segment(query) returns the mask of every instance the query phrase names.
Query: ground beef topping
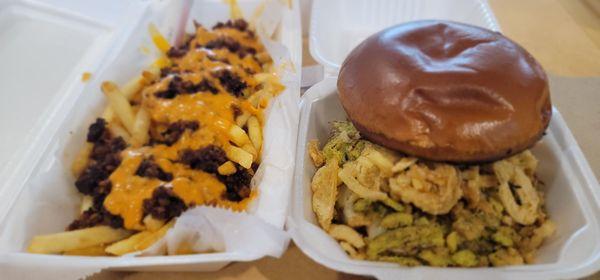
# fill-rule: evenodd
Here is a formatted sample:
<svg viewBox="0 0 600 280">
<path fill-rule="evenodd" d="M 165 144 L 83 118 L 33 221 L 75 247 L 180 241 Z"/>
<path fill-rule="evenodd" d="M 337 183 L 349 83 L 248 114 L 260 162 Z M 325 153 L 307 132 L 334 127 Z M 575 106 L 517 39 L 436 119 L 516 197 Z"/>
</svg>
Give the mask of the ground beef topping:
<svg viewBox="0 0 600 280">
<path fill-rule="evenodd" d="M 221 85 L 225 87 L 229 93 L 236 97 L 239 97 L 243 95 L 243 90 L 247 88 L 247 84 L 239 77 L 235 74 L 228 70 L 221 70 L 214 73 L 215 78 L 219 79 Z"/>
<path fill-rule="evenodd" d="M 88 136 L 88 140 L 95 142 L 90 155 L 90 161 L 88 165 L 76 180 L 75 184 L 77 188 L 81 193 L 90 195 L 94 193 L 102 181 L 107 180 L 111 173 L 117 168 L 120 163 L 120 158 L 119 153 L 126 148 L 127 145 L 121 137 L 111 138 L 110 133 L 106 127 L 106 123 L 103 119 L 99 119 L 89 127 Z"/>
<path fill-rule="evenodd" d="M 191 34 L 185 34 L 185 39 L 184 43 L 177 47 L 174 46 L 170 48 L 167 52 L 167 56 L 170 58 L 179 58 L 185 56 L 185 55 L 189 50 L 190 44 L 195 35 Z"/>
<path fill-rule="evenodd" d="M 99 187 L 95 189 L 95 193 L 92 193 L 93 203 L 91 207 L 85 211 L 67 227 L 67 230 L 73 230 L 91 227 L 99 225 L 107 225 L 113 228 L 123 228 L 123 219 L 119 216 L 113 215 L 104 208 L 103 203 L 110 190 L 111 185 L 109 180 L 105 180 L 101 182 Z"/>
<path fill-rule="evenodd" d="M 213 94 L 218 93 L 218 89 L 211 84 L 208 80 L 202 80 L 200 83 L 196 84 L 190 81 L 185 81 L 179 76 L 173 76 L 168 86 L 165 90 L 154 93 L 158 98 L 172 99 L 181 94 L 193 94 L 201 91 L 204 92 L 209 92 Z M 169 71 L 174 71 L 172 70 L 166 70 Z"/>
<path fill-rule="evenodd" d="M 178 217 L 181 213 L 187 209 L 187 207 L 183 201 L 169 188 L 163 187 L 165 186 L 160 186 L 154 190 L 151 198 L 144 200 L 143 205 L 144 215 L 149 214 L 153 216 L 154 218 L 164 220 L 169 220 L 175 217 Z"/>
<path fill-rule="evenodd" d="M 171 99 L 175 98 L 177 95 L 188 92 L 193 87 L 193 83 L 192 83 L 188 81 L 184 81 L 181 77 L 177 76 L 174 76 L 170 81 L 168 86 L 167 89 L 155 93 L 156 96 L 160 98 Z"/>
<path fill-rule="evenodd" d="M 173 74 L 178 74 L 178 71 L 171 67 L 165 67 L 160 69 L 160 77 L 163 78 Z"/>
<path fill-rule="evenodd" d="M 216 94 L 218 93 L 218 89 L 209 81 L 205 79 L 198 84 L 196 86 L 197 91 L 211 92 L 212 94 Z"/>
<path fill-rule="evenodd" d="M 226 188 L 225 196 L 228 200 L 233 201 L 240 201 L 245 198 L 249 197 L 251 190 L 250 184 L 253 176 L 252 170 L 242 168 L 238 165 L 236 173 L 226 176 L 219 175 L 218 177 L 221 182 L 225 184 Z"/>
<path fill-rule="evenodd" d="M 251 47 L 244 46 L 234 39 L 230 37 L 222 36 L 207 43 L 203 47 L 209 49 L 226 49 L 230 52 L 236 54 L 242 58 L 248 55 L 255 55 L 257 50 Z"/>
<path fill-rule="evenodd" d="M 189 45 L 183 45 L 179 47 L 171 47 L 167 52 L 167 56 L 171 58 L 179 58 L 185 56 L 185 55 L 189 50 Z"/>
<path fill-rule="evenodd" d="M 248 24 L 245 20 L 241 19 L 236 19 L 234 20 L 229 20 L 225 22 L 218 22 L 215 26 L 214 24 L 213 29 L 228 28 L 233 28 L 238 30 L 244 32 L 248 30 Z"/>
<path fill-rule="evenodd" d="M 155 178 L 159 179 L 159 180 L 167 182 L 173 180 L 173 175 L 164 171 L 163 169 L 151 159 L 144 159 L 140 164 L 135 174 L 140 177 Z"/>
<path fill-rule="evenodd" d="M 220 148 L 214 145 L 210 145 L 203 148 L 195 150 L 188 149 L 184 150 L 180 153 L 180 162 L 188 165 L 194 169 L 198 169 L 208 173 L 216 173 L 219 166 L 227 161 L 226 155 L 224 151 Z"/>
<path fill-rule="evenodd" d="M 94 143 L 98 142 L 102 140 L 110 138 L 110 134 L 108 130 L 106 127 L 107 123 L 106 122 L 103 118 L 97 118 L 95 122 L 91 124 L 88 130 L 87 138 L 87 142 Z"/>
<path fill-rule="evenodd" d="M 177 142 L 186 130 L 195 131 L 201 127 L 197 121 L 176 121 L 178 122 L 171 123 L 164 132 L 161 133 L 162 138 L 163 138 L 161 142 L 169 146 L 170 146 Z"/>
</svg>

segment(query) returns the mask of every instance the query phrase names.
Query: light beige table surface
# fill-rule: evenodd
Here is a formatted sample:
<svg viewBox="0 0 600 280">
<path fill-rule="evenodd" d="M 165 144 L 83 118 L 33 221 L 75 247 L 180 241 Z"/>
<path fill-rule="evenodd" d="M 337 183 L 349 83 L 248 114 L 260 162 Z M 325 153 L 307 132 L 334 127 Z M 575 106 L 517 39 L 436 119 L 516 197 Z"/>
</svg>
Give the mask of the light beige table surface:
<svg viewBox="0 0 600 280">
<path fill-rule="evenodd" d="M 489 0 L 504 34 L 521 44 L 537 58 L 550 74 L 573 77 L 598 77 L 596 78 L 554 78 L 552 82 L 554 91 L 561 93 L 552 95 L 553 101 L 565 118 L 592 167 L 596 176 L 600 178 L 600 147 L 597 143 L 600 138 L 600 0 Z M 338 273 L 319 265 L 306 257 L 296 246 L 292 245 L 281 259 L 266 258 L 255 262 L 233 264 L 220 271 L 212 273 L 139 273 L 103 272 L 93 277 L 95 279 L 150 279 L 154 280 L 187 279 L 359 279 L 359 277 Z M 304 65 L 314 63 L 305 50 Z M 600 279 L 600 274 L 596 274 L 588 279 Z"/>
</svg>

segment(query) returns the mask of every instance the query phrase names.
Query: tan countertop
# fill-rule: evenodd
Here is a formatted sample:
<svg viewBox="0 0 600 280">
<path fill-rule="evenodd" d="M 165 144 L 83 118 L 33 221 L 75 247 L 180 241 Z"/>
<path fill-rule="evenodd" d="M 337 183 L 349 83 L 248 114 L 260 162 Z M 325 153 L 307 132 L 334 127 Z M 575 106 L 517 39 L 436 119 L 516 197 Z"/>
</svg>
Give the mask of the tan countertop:
<svg viewBox="0 0 600 280">
<path fill-rule="evenodd" d="M 600 77 L 600 1 L 594 0 L 489 0 L 504 34 L 522 45 L 531 52 L 552 75 L 575 77 Z M 173 279 L 361 279 L 359 277 L 338 273 L 319 265 L 306 257 L 296 246 L 292 245 L 281 259 L 266 258 L 258 261 L 247 263 L 235 263 L 218 272 L 206 273 L 157 273 L 145 272 L 139 273 L 105 272 L 95 276 L 94 279 L 113 279 L 117 278 L 166 280 Z M 588 160 L 596 176 L 600 178 L 600 148 L 596 143 L 600 136 L 600 78 L 574 78 L 552 77 L 553 101 L 565 118 Z M 311 64 L 312 60 L 305 57 L 304 64 Z M 596 274 L 588 279 L 600 279 L 600 274 Z M 577 85 L 577 92 L 569 91 Z"/>
</svg>

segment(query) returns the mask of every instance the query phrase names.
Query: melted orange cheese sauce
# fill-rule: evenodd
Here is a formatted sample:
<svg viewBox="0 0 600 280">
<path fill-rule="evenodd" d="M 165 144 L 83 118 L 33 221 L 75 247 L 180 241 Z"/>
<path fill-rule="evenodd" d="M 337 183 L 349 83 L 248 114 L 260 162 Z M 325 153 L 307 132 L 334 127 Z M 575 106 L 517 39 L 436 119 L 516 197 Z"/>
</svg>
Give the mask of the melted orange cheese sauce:
<svg viewBox="0 0 600 280">
<path fill-rule="evenodd" d="M 223 28 L 211 31 L 199 27 L 190 43 L 189 51 L 182 57 L 169 59 L 164 55 L 155 64 L 161 67 L 172 67 L 178 70 L 180 79 L 196 84 L 204 80 L 209 82 L 218 90 L 216 94 L 205 92 L 180 94 L 171 99 L 157 97 L 155 93 L 166 90 L 174 76 L 169 75 L 154 82 L 141 90 L 141 105 L 149 112 L 153 127 L 165 127 L 169 124 L 179 121 L 196 121 L 200 128 L 194 131 L 186 130 L 175 144 L 169 146 L 161 144 L 134 149 L 130 148 L 121 153 L 122 162 L 109 178 L 112 184 L 112 188 L 104 203 L 105 208 L 111 213 L 123 217 L 125 229 L 143 230 L 143 201 L 152 197 L 153 191 L 160 186 L 171 188 L 188 206 L 205 204 L 225 207 L 240 211 L 245 210 L 248 204 L 256 195 L 256 191 L 252 191 L 249 197 L 237 202 L 227 200 L 223 195 L 227 187 L 213 175 L 177 162 L 181 151 L 187 149 L 198 149 L 211 145 L 215 145 L 226 150 L 231 144 L 228 131 L 236 122 L 232 107 L 236 107 L 244 114 L 256 117 L 263 122 L 263 107 L 248 101 L 254 93 L 264 87 L 255 79 L 254 74 L 267 72 L 267 66 L 260 63 L 249 54 L 243 58 L 225 48 L 219 49 L 209 49 L 198 47 L 220 37 L 232 38 L 242 46 L 254 48 L 258 53 L 266 51 L 257 37 L 233 28 Z M 222 69 L 227 69 L 239 77 L 247 86 L 242 97 L 235 97 L 211 74 Z M 150 158 L 166 172 L 173 174 L 173 181 L 166 182 L 153 178 L 146 178 L 134 175 L 144 158 Z M 156 29 L 151 28 L 152 38 L 161 51 L 166 52 L 169 46 L 165 39 L 157 37 Z M 284 89 L 280 85 L 274 95 Z"/>
<path fill-rule="evenodd" d="M 85 82 L 89 81 L 92 75 L 90 72 L 84 72 L 82 75 L 81 79 L 84 83 Z"/>
</svg>

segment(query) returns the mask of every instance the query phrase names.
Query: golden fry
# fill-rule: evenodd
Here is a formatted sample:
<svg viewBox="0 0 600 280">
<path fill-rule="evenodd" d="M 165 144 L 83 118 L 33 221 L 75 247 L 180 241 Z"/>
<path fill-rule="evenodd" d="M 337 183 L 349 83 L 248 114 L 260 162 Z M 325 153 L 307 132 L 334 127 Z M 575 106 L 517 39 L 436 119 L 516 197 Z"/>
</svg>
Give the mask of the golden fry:
<svg viewBox="0 0 600 280">
<path fill-rule="evenodd" d="M 148 112 L 142 107 L 138 111 L 136 115 L 135 121 L 132 133 L 132 137 L 131 141 L 134 147 L 138 147 L 143 145 L 148 142 L 149 136 L 150 120 L 150 116 Z"/>
<path fill-rule="evenodd" d="M 255 116 L 253 116 L 249 118 L 247 122 L 248 132 L 249 137 L 256 151 L 260 151 L 262 146 L 263 139 L 262 138 L 262 133 L 259 121 L 258 120 Z"/>
<path fill-rule="evenodd" d="M 131 140 L 132 137 L 121 125 L 115 122 L 111 122 L 110 124 L 109 122 L 108 128 L 114 137 L 120 137 L 127 143 L 131 143 L 132 139 Z"/>
<path fill-rule="evenodd" d="M 115 255 L 123 255 L 125 254 L 143 250 L 148 248 L 165 235 L 168 230 L 174 225 L 175 221 L 173 220 L 168 223 L 164 225 L 156 231 L 143 231 L 136 234 L 128 238 L 115 243 L 111 245 L 106 248 L 106 252 Z"/>
<path fill-rule="evenodd" d="M 109 106 L 107 107 L 106 107 L 101 116 L 105 121 L 110 122 L 113 120 L 114 116 L 114 112 L 110 106 Z"/>
<path fill-rule="evenodd" d="M 142 76 L 145 80 L 145 82 L 149 84 L 151 82 L 155 80 L 160 74 L 160 68 L 153 66 L 149 67 L 149 68 L 142 72 Z"/>
<path fill-rule="evenodd" d="M 174 223 L 175 225 L 175 220 L 171 220 L 170 222 L 166 224 L 158 230 L 150 233 L 152 234 L 147 236 L 147 237 L 140 241 L 138 245 L 137 250 L 143 250 L 151 246 L 165 235 L 168 230 L 173 227 Z"/>
<path fill-rule="evenodd" d="M 226 150 L 226 152 L 227 158 L 234 162 L 238 163 L 239 164 L 243 167 L 247 169 L 249 169 L 250 168 L 252 164 L 254 159 L 252 155 L 246 151 L 240 148 L 234 146 L 230 146 L 224 150 Z"/>
<path fill-rule="evenodd" d="M 45 235 L 34 236 L 28 249 L 28 252 L 42 254 L 53 254 L 96 246 L 98 245 L 111 243 L 129 236 L 132 232 L 121 229 L 115 229 L 108 226 L 97 226 L 88 228 L 71 231 L 57 233 Z"/>
<path fill-rule="evenodd" d="M 153 217 L 151 216 L 153 215 L 148 214 L 143 220 L 143 224 L 145 225 L 148 230 L 153 232 L 159 230 L 163 225 L 164 227 L 165 222 L 164 220 L 160 220 Z"/>
<path fill-rule="evenodd" d="M 72 174 L 76 177 L 80 175 L 87 166 L 89 160 L 89 156 L 92 151 L 93 147 L 92 143 L 86 142 L 80 151 L 77 155 L 71 167 Z"/>
<path fill-rule="evenodd" d="M 257 151 L 251 143 L 246 143 L 248 144 L 244 144 L 241 148 L 252 155 L 255 160 L 258 159 L 258 153 Z"/>
<path fill-rule="evenodd" d="M 235 165 L 230 161 L 228 161 L 219 166 L 217 172 L 222 175 L 229 175 L 233 174 L 237 171 Z"/>
<path fill-rule="evenodd" d="M 110 82 L 104 82 L 101 87 L 103 91 L 109 100 L 110 105 L 115 114 L 126 129 L 131 133 L 134 131 L 135 116 L 132 108 L 128 101 L 121 93 L 118 87 L 114 83 Z"/>
<path fill-rule="evenodd" d="M 151 36 L 154 43 L 158 49 L 164 53 L 166 53 L 171 47 L 169 43 L 166 39 L 160 32 L 154 24 L 150 24 L 149 28 L 149 32 Z"/>
<path fill-rule="evenodd" d="M 80 208 L 80 213 L 82 213 L 91 208 L 93 204 L 93 200 L 92 196 L 86 195 L 84 195 L 82 199 L 81 205 Z"/>
<path fill-rule="evenodd" d="M 250 117 L 251 115 L 249 113 L 245 112 L 243 113 L 237 117 L 235 121 L 237 126 L 242 127 L 245 125 L 246 125 L 247 121 Z"/>
<path fill-rule="evenodd" d="M 97 245 L 99 246 L 94 246 L 85 248 L 70 250 L 71 251 L 66 251 L 62 254 L 66 255 L 85 256 L 108 256 L 108 255 L 105 251 L 106 246 L 104 245 Z"/>
<path fill-rule="evenodd" d="M 238 147 L 242 147 L 246 144 L 251 142 L 246 132 L 240 127 L 236 125 L 232 125 L 229 131 L 229 135 L 231 136 L 231 141 L 237 145 Z"/>
<path fill-rule="evenodd" d="M 144 231 L 133 235 L 128 238 L 112 244 L 105 249 L 105 252 L 114 255 L 120 256 L 129 253 L 133 252 L 138 251 L 138 244 L 151 235 L 153 233 L 149 231 Z"/>
<path fill-rule="evenodd" d="M 131 100 L 135 95 L 137 93 L 142 89 L 145 84 L 146 79 L 142 76 L 144 75 L 140 75 L 135 77 L 122 86 L 121 91 L 122 94 L 127 100 Z"/>
</svg>

